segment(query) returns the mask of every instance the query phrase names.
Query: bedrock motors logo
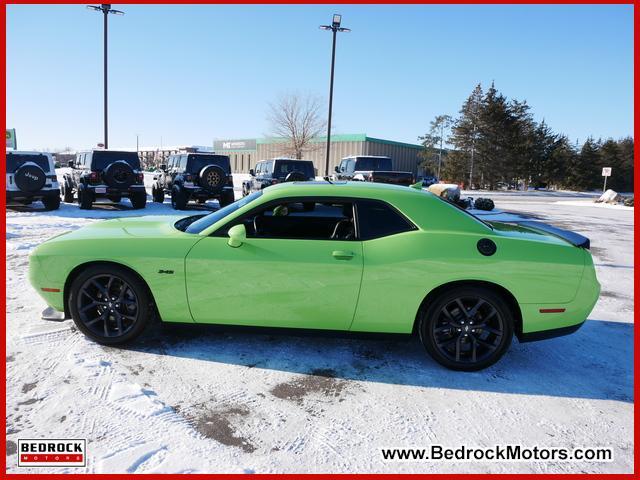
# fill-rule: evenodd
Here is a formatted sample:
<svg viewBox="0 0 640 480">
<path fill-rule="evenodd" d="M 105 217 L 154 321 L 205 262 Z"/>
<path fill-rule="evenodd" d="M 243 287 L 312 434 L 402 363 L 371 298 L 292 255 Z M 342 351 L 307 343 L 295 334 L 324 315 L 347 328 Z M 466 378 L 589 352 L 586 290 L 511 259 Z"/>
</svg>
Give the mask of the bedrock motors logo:
<svg viewBox="0 0 640 480">
<path fill-rule="evenodd" d="M 82 467 L 86 466 L 86 439 L 18 439 L 18 466 L 21 467 Z"/>
</svg>

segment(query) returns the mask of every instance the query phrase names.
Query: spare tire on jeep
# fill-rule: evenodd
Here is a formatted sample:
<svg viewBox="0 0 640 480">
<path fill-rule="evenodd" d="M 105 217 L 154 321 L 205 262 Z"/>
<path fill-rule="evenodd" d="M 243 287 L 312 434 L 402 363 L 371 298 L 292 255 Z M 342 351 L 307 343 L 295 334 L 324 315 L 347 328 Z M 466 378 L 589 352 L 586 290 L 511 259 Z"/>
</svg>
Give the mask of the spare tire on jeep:
<svg viewBox="0 0 640 480">
<path fill-rule="evenodd" d="M 119 160 L 110 164 L 104 169 L 103 176 L 105 183 L 111 187 L 120 188 L 127 188 L 135 182 L 135 176 L 132 167 L 126 162 L 122 160 Z"/>
<path fill-rule="evenodd" d="M 285 178 L 284 182 L 305 181 L 307 180 L 307 177 L 302 172 L 298 171 L 291 171 Z"/>
<path fill-rule="evenodd" d="M 34 192 L 42 189 L 46 182 L 46 175 L 43 169 L 35 163 L 27 162 L 19 167 L 14 174 L 15 185 L 22 191 L 27 192 Z"/>
<path fill-rule="evenodd" d="M 199 183 L 201 187 L 211 190 L 218 190 L 222 188 L 227 181 L 227 175 L 221 167 L 217 165 L 210 165 L 203 167 L 199 174 Z"/>
</svg>

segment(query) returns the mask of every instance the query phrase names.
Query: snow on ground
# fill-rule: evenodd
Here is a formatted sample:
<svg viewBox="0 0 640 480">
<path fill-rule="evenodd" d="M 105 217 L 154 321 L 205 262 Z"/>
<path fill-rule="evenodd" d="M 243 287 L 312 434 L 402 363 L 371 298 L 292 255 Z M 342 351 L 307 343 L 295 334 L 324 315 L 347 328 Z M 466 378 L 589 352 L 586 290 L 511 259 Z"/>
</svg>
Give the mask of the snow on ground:
<svg viewBox="0 0 640 480">
<path fill-rule="evenodd" d="M 493 196 L 499 209 L 541 219 L 589 236 L 603 294 L 585 326 L 574 335 L 540 342 L 514 345 L 499 364 L 475 374 L 447 371 L 428 358 L 417 341 L 370 340 L 262 335 L 183 326 L 163 326 L 128 348 L 102 347 L 84 338 L 70 322 L 43 322 L 39 316 L 45 305 L 27 283 L 27 257 L 32 248 L 53 235 L 108 217 L 148 214 L 173 214 L 169 204 L 149 204 L 145 213 L 104 204 L 86 213 L 67 203 L 58 212 L 35 212 L 28 208 L 6 210 L 7 336 L 7 467 L 10 472 L 29 472 L 16 466 L 17 438 L 88 438 L 88 466 L 84 469 L 32 469 L 37 471 L 110 472 L 431 472 L 632 472 L 633 464 L 633 211 L 558 204 L 563 195 L 498 195 Z M 429 444 L 483 446 L 508 443 L 526 446 L 586 447 L 609 446 L 615 450 L 613 463 L 566 462 L 472 463 L 382 462 L 379 447 L 425 447 Z"/>
</svg>

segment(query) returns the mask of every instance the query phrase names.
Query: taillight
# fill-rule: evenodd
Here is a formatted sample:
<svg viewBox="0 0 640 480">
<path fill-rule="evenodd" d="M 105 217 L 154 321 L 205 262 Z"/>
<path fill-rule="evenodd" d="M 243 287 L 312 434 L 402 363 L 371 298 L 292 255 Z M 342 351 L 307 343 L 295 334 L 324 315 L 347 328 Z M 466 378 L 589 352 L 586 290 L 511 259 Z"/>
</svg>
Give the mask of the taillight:
<svg viewBox="0 0 640 480">
<path fill-rule="evenodd" d="M 185 181 L 189 181 L 188 182 L 192 181 L 193 178 L 192 175 L 188 174 L 186 175 L 185 176 Z"/>
<path fill-rule="evenodd" d="M 232 175 L 229 175 L 228 178 L 227 185 L 233 185 L 233 179 Z"/>
<path fill-rule="evenodd" d="M 92 183 L 97 183 L 99 179 L 98 173 L 96 172 L 91 172 L 89 176 L 89 182 Z"/>
<path fill-rule="evenodd" d="M 143 173 L 139 173 L 138 172 L 137 177 L 138 182 L 143 183 L 144 181 L 144 175 Z"/>
</svg>

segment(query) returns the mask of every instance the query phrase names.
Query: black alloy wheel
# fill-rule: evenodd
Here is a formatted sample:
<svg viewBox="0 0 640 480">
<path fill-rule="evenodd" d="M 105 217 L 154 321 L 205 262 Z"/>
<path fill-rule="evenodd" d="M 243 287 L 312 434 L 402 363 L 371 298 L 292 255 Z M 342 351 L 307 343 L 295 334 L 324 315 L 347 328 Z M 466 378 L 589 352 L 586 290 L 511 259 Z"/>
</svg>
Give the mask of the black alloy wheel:
<svg viewBox="0 0 640 480">
<path fill-rule="evenodd" d="M 135 276 L 123 269 L 115 266 L 98 266 L 91 267 L 80 274 L 72 284 L 69 306 L 74 321 L 78 328 L 86 335 L 99 343 L 111 345 L 124 343 L 139 335 L 145 327 L 148 322 L 150 298 L 145 285 Z"/>
<path fill-rule="evenodd" d="M 492 291 L 481 287 L 468 287 L 455 290 L 442 296 L 432 303 L 423 317 L 420 328 L 421 339 L 426 348 L 436 361 L 451 369 L 471 371 L 482 369 L 495 363 L 505 352 L 509 346 L 513 335 L 513 315 L 504 299 Z"/>
</svg>

